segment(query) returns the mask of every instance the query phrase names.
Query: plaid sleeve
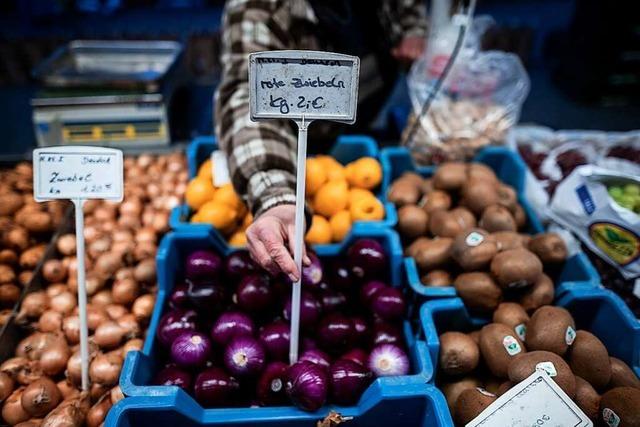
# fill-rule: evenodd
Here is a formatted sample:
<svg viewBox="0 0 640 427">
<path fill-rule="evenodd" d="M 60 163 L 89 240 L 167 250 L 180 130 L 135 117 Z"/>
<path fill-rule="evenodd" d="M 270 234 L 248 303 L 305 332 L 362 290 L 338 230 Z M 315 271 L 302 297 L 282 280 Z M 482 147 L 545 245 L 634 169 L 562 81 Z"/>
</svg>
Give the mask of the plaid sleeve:
<svg viewBox="0 0 640 427">
<path fill-rule="evenodd" d="M 385 0 L 383 3 L 383 16 L 387 17 L 387 20 L 391 36 L 391 40 L 396 43 L 402 40 L 402 38 L 409 36 L 415 36 L 426 37 L 427 33 L 427 25 L 426 0 Z"/>
<path fill-rule="evenodd" d="M 282 20 L 273 18 L 276 11 L 281 19 L 286 0 L 232 0 L 227 2 L 223 16 L 222 51 L 222 79 L 216 95 L 216 132 L 221 147 L 227 154 L 231 178 L 236 191 L 244 196 L 255 216 L 274 206 L 286 203 L 295 203 L 295 152 L 296 140 L 291 124 L 286 121 L 274 120 L 252 122 L 249 117 L 248 54 L 257 51 L 287 49 L 291 44 L 289 32 L 284 29 Z"/>
</svg>

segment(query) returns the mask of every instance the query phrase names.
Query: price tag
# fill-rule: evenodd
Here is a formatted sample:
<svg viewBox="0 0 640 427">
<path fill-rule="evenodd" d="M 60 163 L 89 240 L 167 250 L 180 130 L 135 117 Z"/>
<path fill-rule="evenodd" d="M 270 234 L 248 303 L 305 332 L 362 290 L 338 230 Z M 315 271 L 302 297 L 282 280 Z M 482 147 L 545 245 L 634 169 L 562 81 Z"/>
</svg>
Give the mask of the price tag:
<svg viewBox="0 0 640 427">
<path fill-rule="evenodd" d="M 38 201 L 44 201 L 54 199 L 101 199 L 121 201 L 123 197 L 123 160 L 122 151 L 108 148 L 79 146 L 36 148 L 33 153 L 34 179 L 34 198 Z"/>
<path fill-rule="evenodd" d="M 468 427 L 505 427 L 558 426 L 589 427 L 594 426 L 592 422 L 552 379 L 545 370 L 539 369 L 530 376 L 512 388 L 490 405 L 477 417 L 465 426 Z"/>
<path fill-rule="evenodd" d="M 213 182 L 214 187 L 220 187 L 230 182 L 230 179 L 226 155 L 220 150 L 216 150 L 211 153 L 212 172 Z"/>
<path fill-rule="evenodd" d="M 311 51 L 271 51 L 250 54 L 249 58 L 250 108 L 250 115 L 252 120 L 271 118 L 288 118 L 300 121 L 303 117 L 307 121 L 319 119 L 351 123 L 355 122 L 356 115 L 359 69 L 359 58 L 335 53 Z"/>
</svg>

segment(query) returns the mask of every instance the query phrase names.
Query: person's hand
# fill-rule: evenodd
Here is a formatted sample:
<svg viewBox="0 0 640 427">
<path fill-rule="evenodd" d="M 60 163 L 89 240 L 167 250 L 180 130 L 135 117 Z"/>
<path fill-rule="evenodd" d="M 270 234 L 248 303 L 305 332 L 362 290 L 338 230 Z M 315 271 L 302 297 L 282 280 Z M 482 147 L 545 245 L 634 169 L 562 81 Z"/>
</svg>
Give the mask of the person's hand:
<svg viewBox="0 0 640 427">
<path fill-rule="evenodd" d="M 426 45 L 426 41 L 424 37 L 420 36 L 409 36 L 402 39 L 391 51 L 393 57 L 400 62 L 406 63 L 410 63 L 419 58 L 425 49 Z"/>
<path fill-rule="evenodd" d="M 283 272 L 294 282 L 298 280 L 300 275 L 293 259 L 295 228 L 295 205 L 287 204 L 273 207 L 260 215 L 246 231 L 248 248 L 253 259 L 262 267 L 274 275 Z M 303 264 L 307 266 L 310 262 L 303 245 Z"/>
</svg>

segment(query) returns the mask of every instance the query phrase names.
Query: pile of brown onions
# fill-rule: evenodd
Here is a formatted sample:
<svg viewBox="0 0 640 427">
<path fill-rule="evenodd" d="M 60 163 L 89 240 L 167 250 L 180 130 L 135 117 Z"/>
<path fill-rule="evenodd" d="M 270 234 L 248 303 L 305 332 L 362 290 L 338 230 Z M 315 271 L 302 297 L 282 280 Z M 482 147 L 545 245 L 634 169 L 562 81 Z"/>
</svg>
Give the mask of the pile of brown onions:
<svg viewBox="0 0 640 427">
<path fill-rule="evenodd" d="M 75 235 L 61 234 L 55 242 L 54 256 L 43 263 L 41 273 L 47 288 L 33 291 L 25 295 L 15 320 L 27 333 L 15 350 L 15 356 L 0 364 L 0 403 L 2 407 L 0 424 L 28 426 L 50 426 L 59 425 L 96 427 L 102 424 L 110 407 L 123 397 L 118 385 L 119 374 L 127 352 L 141 349 L 148 324 L 155 304 L 156 284 L 155 254 L 159 240 L 168 229 L 168 213 L 183 197 L 187 179 L 186 163 L 183 155 L 175 153 L 161 156 L 144 155 L 125 159 L 125 197 L 123 202 L 88 201 L 85 205 L 86 285 L 88 298 L 87 313 L 90 344 L 90 359 L 89 372 L 91 387 L 87 393 L 80 393 L 81 367 L 79 344 L 80 334 L 77 301 L 77 268 Z M 4 270 L 0 250 L 0 278 L 9 273 Z M 0 198 L 4 191 L 4 181 L 0 180 Z M 44 253 L 44 245 L 37 257 L 36 265 Z M 3 292 L 0 284 L 0 305 Z"/>
</svg>

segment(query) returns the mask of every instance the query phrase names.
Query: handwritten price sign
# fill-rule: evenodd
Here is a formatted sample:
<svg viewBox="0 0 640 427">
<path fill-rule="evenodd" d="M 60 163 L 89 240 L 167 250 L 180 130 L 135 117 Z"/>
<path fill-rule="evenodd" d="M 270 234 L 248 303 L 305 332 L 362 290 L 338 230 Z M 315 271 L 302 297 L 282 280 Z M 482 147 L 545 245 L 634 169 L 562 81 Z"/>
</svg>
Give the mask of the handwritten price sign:
<svg viewBox="0 0 640 427">
<path fill-rule="evenodd" d="M 250 100 L 251 119 L 286 118 L 300 121 L 304 115 L 305 121 L 320 119 L 351 123 L 355 122 L 359 69 L 359 58 L 335 53 L 308 51 L 275 51 L 250 54 L 249 80 L 252 96 Z"/>
<path fill-rule="evenodd" d="M 34 196 L 37 201 L 56 199 L 93 199 L 122 200 L 123 192 L 123 164 L 122 151 L 118 150 L 98 147 L 81 147 L 66 146 L 35 149 L 33 153 L 34 175 Z"/>
</svg>

